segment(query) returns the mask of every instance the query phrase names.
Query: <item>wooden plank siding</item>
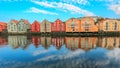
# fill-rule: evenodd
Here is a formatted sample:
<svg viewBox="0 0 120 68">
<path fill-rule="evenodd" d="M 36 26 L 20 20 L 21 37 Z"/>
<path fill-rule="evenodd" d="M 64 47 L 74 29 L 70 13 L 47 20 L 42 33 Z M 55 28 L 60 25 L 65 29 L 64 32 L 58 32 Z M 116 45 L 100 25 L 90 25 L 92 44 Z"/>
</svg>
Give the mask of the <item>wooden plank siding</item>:
<svg viewBox="0 0 120 68">
<path fill-rule="evenodd" d="M 40 22 L 39 22 L 35 20 L 32 24 L 31 27 L 31 32 L 40 32 Z"/>
<path fill-rule="evenodd" d="M 80 24 L 81 28 L 80 26 L 80 32 L 98 32 L 98 25 L 95 25 L 95 22 L 93 18 L 87 17 L 85 17 L 81 19 L 81 26 Z"/>
<path fill-rule="evenodd" d="M 54 23 L 51 24 L 52 28 L 51 26 L 51 31 L 54 32 L 65 32 L 65 22 L 64 24 L 61 20 L 57 19 Z"/>
<path fill-rule="evenodd" d="M 80 32 L 80 20 L 76 18 L 71 18 L 67 20 L 66 23 L 66 32 Z"/>
<path fill-rule="evenodd" d="M 40 26 L 41 32 L 46 33 L 47 32 L 51 32 L 51 23 L 47 20 L 45 19 L 41 24 L 41 28 Z"/>
<path fill-rule="evenodd" d="M 109 32 L 120 32 L 120 21 L 112 19 L 107 19 L 99 21 L 99 29 L 100 31 Z"/>
</svg>

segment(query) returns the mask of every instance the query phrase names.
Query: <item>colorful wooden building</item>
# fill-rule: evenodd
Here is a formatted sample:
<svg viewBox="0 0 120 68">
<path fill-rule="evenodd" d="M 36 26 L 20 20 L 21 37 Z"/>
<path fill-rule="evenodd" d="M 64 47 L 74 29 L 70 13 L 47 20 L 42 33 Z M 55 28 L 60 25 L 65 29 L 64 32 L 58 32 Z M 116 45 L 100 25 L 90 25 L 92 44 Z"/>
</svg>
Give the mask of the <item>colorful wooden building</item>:
<svg viewBox="0 0 120 68">
<path fill-rule="evenodd" d="M 35 20 L 32 24 L 31 27 L 31 32 L 40 32 L 40 22 L 39 22 Z"/>
<path fill-rule="evenodd" d="M 108 32 L 120 32 L 120 21 L 113 19 L 105 19 L 100 21 L 99 22 L 99 31 Z"/>
<path fill-rule="evenodd" d="M 7 23 L 7 29 L 8 33 L 17 33 L 18 31 L 18 24 L 17 26 L 18 22 L 17 20 L 9 20 L 11 21 Z"/>
<path fill-rule="evenodd" d="M 28 30 L 30 30 L 30 24 L 28 20 L 22 19 L 18 22 L 17 27 L 18 30 L 17 33 L 27 33 Z"/>
<path fill-rule="evenodd" d="M 66 21 L 66 32 L 80 32 L 80 26 L 81 28 L 80 24 L 80 20 L 76 18 L 70 18 L 70 19 Z"/>
<path fill-rule="evenodd" d="M 42 21 L 44 22 L 41 23 L 41 25 L 40 29 L 42 30 L 40 30 L 42 34 L 43 33 L 47 33 L 51 32 L 51 23 L 47 20 L 46 19 Z"/>
<path fill-rule="evenodd" d="M 80 28 L 80 32 L 98 32 L 98 25 L 95 25 L 95 20 L 93 18 L 89 17 L 85 17 L 80 20 L 81 22 Z"/>
<path fill-rule="evenodd" d="M 64 24 L 61 20 L 57 19 L 54 23 L 51 24 L 51 31 L 54 32 L 65 32 L 65 22 Z"/>
<path fill-rule="evenodd" d="M 7 23 L 3 22 L 0 22 L 0 32 L 6 31 L 7 29 Z"/>
</svg>

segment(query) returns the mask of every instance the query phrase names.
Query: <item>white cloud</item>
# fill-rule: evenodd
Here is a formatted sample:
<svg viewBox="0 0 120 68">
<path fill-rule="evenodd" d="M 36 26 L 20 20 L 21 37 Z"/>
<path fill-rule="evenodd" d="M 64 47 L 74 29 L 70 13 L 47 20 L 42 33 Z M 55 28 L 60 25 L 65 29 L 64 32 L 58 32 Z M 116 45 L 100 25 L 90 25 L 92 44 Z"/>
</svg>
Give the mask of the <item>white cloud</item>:
<svg viewBox="0 0 120 68">
<path fill-rule="evenodd" d="M 77 49 L 79 50 L 72 51 L 65 54 L 53 55 L 52 55 L 38 59 L 35 61 L 47 61 L 51 59 L 54 60 L 59 59 L 59 60 L 72 58 L 84 53 L 86 52 L 83 50 Z"/>
<path fill-rule="evenodd" d="M 110 6 L 109 4 L 109 9 L 110 9 L 116 13 L 116 14 L 120 14 L 120 4 L 111 4 Z"/>
<path fill-rule="evenodd" d="M 56 9 L 70 12 L 72 14 L 80 14 L 88 16 L 93 16 L 95 15 L 91 12 L 84 9 L 82 9 L 74 5 L 69 4 L 60 2 L 48 2 L 46 1 L 44 2 L 32 1 L 33 2 L 36 4 L 38 4 L 38 5 L 50 8 L 52 8 Z"/>
<path fill-rule="evenodd" d="M 116 48 L 106 54 L 109 59 L 114 59 L 115 61 L 119 60 L 120 62 L 120 49 L 118 48 Z"/>
<path fill-rule="evenodd" d="M 46 14 L 55 15 L 59 15 L 57 13 L 51 12 L 44 10 L 39 9 L 34 7 L 31 7 L 30 9 L 25 12 L 29 12 L 38 13 Z"/>
</svg>

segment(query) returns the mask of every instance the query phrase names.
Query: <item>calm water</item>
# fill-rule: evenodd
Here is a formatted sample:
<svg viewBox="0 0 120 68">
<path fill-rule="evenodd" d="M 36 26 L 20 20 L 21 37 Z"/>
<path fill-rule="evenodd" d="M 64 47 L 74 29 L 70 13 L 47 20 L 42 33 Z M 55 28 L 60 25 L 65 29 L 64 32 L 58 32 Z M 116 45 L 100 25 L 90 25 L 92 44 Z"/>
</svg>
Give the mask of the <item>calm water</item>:
<svg viewBox="0 0 120 68">
<path fill-rule="evenodd" d="M 44 37 L 34 36 L 30 37 L 24 36 L 10 36 L 6 37 L 0 37 L 0 68 L 119 68 L 120 66 L 120 37 Z"/>
</svg>

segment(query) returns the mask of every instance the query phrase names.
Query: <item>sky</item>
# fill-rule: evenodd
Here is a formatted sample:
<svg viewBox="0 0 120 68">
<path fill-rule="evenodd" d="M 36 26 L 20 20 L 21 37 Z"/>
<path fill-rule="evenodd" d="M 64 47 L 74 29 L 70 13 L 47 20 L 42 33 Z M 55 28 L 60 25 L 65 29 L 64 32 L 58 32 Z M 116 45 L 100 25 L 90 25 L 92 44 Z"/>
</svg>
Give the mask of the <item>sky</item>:
<svg viewBox="0 0 120 68">
<path fill-rule="evenodd" d="M 120 18 L 120 0 L 0 0 L 0 21 L 3 22 L 8 22 L 12 19 L 20 20 L 21 19 L 26 19 L 30 21 L 30 23 L 34 22 L 34 20 L 39 20 L 37 21 L 41 22 L 45 19 L 49 20 L 49 21 L 53 22 L 57 19 L 59 19 L 63 21 L 65 21 L 69 19 L 70 18 L 74 18 L 72 17 L 77 18 L 87 16 L 98 16 L 112 18 Z"/>
</svg>

